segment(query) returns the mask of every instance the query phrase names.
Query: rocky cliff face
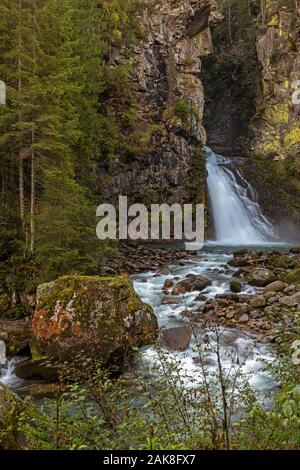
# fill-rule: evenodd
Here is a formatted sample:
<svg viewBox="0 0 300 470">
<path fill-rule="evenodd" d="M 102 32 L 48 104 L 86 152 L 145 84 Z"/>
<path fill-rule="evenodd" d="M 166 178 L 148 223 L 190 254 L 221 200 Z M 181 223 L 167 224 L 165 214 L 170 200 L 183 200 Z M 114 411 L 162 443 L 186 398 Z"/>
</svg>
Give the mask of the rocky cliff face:
<svg viewBox="0 0 300 470">
<path fill-rule="evenodd" d="M 280 7 L 273 4 L 276 2 L 268 2 L 267 15 L 267 27 L 263 34 L 258 35 L 256 44 L 257 58 L 261 66 L 261 84 L 257 92 L 256 107 L 256 113 L 252 121 L 251 132 L 254 137 L 249 146 L 251 158 L 245 166 L 245 170 L 253 185 L 257 188 L 260 202 L 265 210 L 279 227 L 282 239 L 299 240 L 300 200 L 300 189 L 299 185 L 300 169 L 299 159 L 300 153 L 300 105 L 293 103 L 293 83 L 300 78 L 300 8 L 296 11 L 294 2 L 282 2 Z"/>
<path fill-rule="evenodd" d="M 204 161 L 201 148 L 206 141 L 206 134 L 203 126 L 204 92 L 201 80 L 201 58 L 212 51 L 212 43 L 210 26 L 222 18 L 213 0 L 161 0 L 154 3 L 153 8 L 145 13 L 141 20 L 146 37 L 134 50 L 134 76 L 138 122 L 137 125 L 142 136 L 142 151 L 120 170 L 120 166 L 110 163 L 100 169 L 101 195 L 110 200 L 116 198 L 119 194 L 127 195 L 133 200 L 147 203 L 160 202 L 190 202 L 194 199 L 203 201 L 205 192 L 204 177 Z M 198 190 L 193 194 L 193 188 L 196 184 Z"/>
<path fill-rule="evenodd" d="M 257 112 L 253 122 L 253 129 L 255 137 L 253 144 L 254 151 L 259 154 L 273 156 L 277 158 L 283 158 L 287 156 L 295 156 L 300 154 L 300 105 L 293 104 L 292 100 L 293 90 L 293 82 L 300 79 L 300 6 L 296 12 L 295 5 L 289 7 L 285 6 L 278 7 L 274 6 L 274 2 L 268 2 L 267 17 L 267 30 L 257 38 L 257 56 L 262 68 L 261 86 L 257 98 Z"/>
</svg>

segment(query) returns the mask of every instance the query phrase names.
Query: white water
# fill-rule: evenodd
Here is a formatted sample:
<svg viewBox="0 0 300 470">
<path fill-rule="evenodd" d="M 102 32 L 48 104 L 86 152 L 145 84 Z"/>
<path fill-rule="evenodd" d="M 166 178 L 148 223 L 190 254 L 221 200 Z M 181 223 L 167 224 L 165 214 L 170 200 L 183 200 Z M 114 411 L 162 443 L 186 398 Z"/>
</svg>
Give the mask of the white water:
<svg viewBox="0 0 300 470">
<path fill-rule="evenodd" d="M 215 241 L 221 245 L 264 245 L 278 240 L 273 226 L 262 213 L 260 208 L 256 200 L 256 195 L 254 190 L 237 170 L 235 174 L 229 167 L 230 159 L 224 157 L 216 154 L 206 146 L 207 160 L 207 169 L 208 175 L 207 182 L 209 195 L 212 208 L 212 212 L 215 231 Z"/>
<path fill-rule="evenodd" d="M 135 289 L 143 301 L 152 306 L 158 318 L 159 326 L 165 328 L 187 324 L 190 320 L 183 315 L 186 310 L 193 310 L 204 303 L 195 299 L 200 292 L 193 292 L 178 296 L 179 303 L 172 305 L 163 305 L 163 284 L 168 279 L 174 279 L 178 281 L 185 278 L 188 274 L 203 275 L 212 279 L 212 284 L 203 293 L 207 299 L 212 298 L 216 295 L 230 291 L 229 283 L 234 275 L 234 269 L 225 267 L 232 256 L 224 253 L 212 252 L 203 252 L 193 261 L 189 260 L 185 266 L 170 266 L 170 274 L 156 277 L 154 271 L 135 276 L 133 280 Z M 242 373 L 246 376 L 253 389 L 264 394 L 274 390 L 277 386 L 264 361 L 271 363 L 274 359 L 267 346 L 258 342 L 249 334 L 238 330 L 228 328 L 223 334 L 221 348 L 222 364 L 225 370 L 229 372 L 234 367 L 233 362 L 234 353 L 238 355 Z M 197 349 L 197 344 L 202 343 L 203 336 L 208 333 L 213 344 L 214 340 L 214 332 L 195 325 L 197 338 L 193 337 L 190 347 L 187 351 L 183 352 L 166 351 L 170 360 L 175 360 L 180 362 L 181 375 L 187 387 L 202 381 L 202 375 L 200 367 L 195 360 L 198 356 Z M 155 346 L 143 350 L 141 357 L 144 364 L 151 370 L 156 368 L 159 361 Z M 217 368 L 215 353 L 209 357 L 208 373 L 215 375 Z M 255 291 L 251 286 L 245 285 L 244 294 L 252 295 Z"/>
<path fill-rule="evenodd" d="M 21 357 L 12 357 L 7 359 L 5 365 L 0 366 L 0 382 L 14 389 L 15 390 L 17 390 L 22 387 L 24 381 L 23 380 L 18 378 L 15 374 L 15 368 L 17 363 L 25 359 Z"/>
</svg>

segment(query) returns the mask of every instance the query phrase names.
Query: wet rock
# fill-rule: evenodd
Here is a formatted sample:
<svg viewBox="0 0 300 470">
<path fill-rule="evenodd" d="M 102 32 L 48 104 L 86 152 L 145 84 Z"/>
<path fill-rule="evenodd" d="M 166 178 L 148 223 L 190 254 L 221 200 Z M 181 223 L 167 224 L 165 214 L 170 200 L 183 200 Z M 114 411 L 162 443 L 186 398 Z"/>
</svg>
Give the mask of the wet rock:
<svg viewBox="0 0 300 470">
<path fill-rule="evenodd" d="M 39 379 L 43 380 L 47 382 L 53 382 L 57 381 L 58 377 L 57 371 L 54 368 L 47 366 L 43 360 L 35 361 L 28 359 L 17 364 L 15 369 L 15 373 L 17 377 L 24 379 Z"/>
<path fill-rule="evenodd" d="M 243 290 L 243 286 L 241 282 L 236 280 L 232 280 L 230 283 L 230 288 L 233 293 L 239 293 Z"/>
<path fill-rule="evenodd" d="M 187 326 L 183 326 L 179 327 L 176 327 L 163 330 L 161 334 L 160 340 L 162 345 L 172 350 L 177 351 L 183 351 L 188 349 L 191 341 L 192 333 L 191 329 Z"/>
<path fill-rule="evenodd" d="M 294 254 L 300 254 L 300 248 L 299 246 L 297 247 L 292 247 L 289 251 L 289 253 Z"/>
<path fill-rule="evenodd" d="M 195 291 L 201 291 L 203 290 L 211 284 L 211 280 L 207 278 L 202 276 L 190 275 L 185 279 L 181 281 L 179 281 L 172 291 L 172 295 L 179 295 Z"/>
<path fill-rule="evenodd" d="M 284 291 L 284 290 L 287 286 L 287 284 L 281 281 L 274 281 L 266 286 L 264 290 L 266 292 L 280 292 Z"/>
<path fill-rule="evenodd" d="M 208 300 L 205 305 L 204 305 L 202 310 L 204 314 L 214 310 L 218 307 L 218 303 L 216 301 L 212 300 Z"/>
<path fill-rule="evenodd" d="M 163 289 L 166 290 L 172 288 L 174 284 L 174 281 L 171 279 L 167 279 L 164 284 Z"/>
<path fill-rule="evenodd" d="M 204 302 L 208 299 L 207 298 L 205 295 L 201 294 L 199 294 L 194 300 L 194 301 L 199 302 Z"/>
<path fill-rule="evenodd" d="M 155 273 L 154 277 L 166 276 L 170 274 L 170 271 L 168 267 L 165 267 L 160 269 Z"/>
<path fill-rule="evenodd" d="M 166 297 L 162 299 L 162 305 L 169 305 L 180 304 L 180 300 L 176 297 L 173 297 L 169 296 L 171 297 Z"/>
</svg>

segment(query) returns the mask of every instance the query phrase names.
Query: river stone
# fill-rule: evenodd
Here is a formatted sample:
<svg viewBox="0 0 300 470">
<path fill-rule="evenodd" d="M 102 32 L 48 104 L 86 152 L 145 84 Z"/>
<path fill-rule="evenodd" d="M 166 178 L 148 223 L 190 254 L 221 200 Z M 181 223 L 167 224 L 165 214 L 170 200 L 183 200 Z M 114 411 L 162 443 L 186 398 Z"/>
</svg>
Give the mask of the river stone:
<svg viewBox="0 0 300 470">
<path fill-rule="evenodd" d="M 266 286 L 264 290 L 266 292 L 280 292 L 284 291 L 284 290 L 287 286 L 288 285 L 281 281 L 274 281 Z"/>
<path fill-rule="evenodd" d="M 176 327 L 163 330 L 161 334 L 160 340 L 162 345 L 172 350 L 177 351 L 183 351 L 188 349 L 191 341 L 192 333 L 191 328 L 187 326 L 179 326 L 181 327 Z"/>
<path fill-rule="evenodd" d="M 217 299 L 221 299 L 229 301 L 237 302 L 239 301 L 239 297 L 238 294 L 234 293 L 225 293 L 223 294 L 217 294 L 215 298 Z"/>
<path fill-rule="evenodd" d="M 161 302 L 163 306 L 164 305 L 171 305 L 178 304 L 180 303 L 180 299 L 179 301 L 178 297 L 174 297 L 168 296 L 170 297 L 164 297 Z"/>
<path fill-rule="evenodd" d="M 245 314 L 241 315 L 238 321 L 241 323 L 248 323 L 249 319 L 249 318 L 248 314 Z"/>
<path fill-rule="evenodd" d="M 164 267 L 160 269 L 155 273 L 154 277 L 166 276 L 170 274 L 170 271 L 168 267 Z"/>
<path fill-rule="evenodd" d="M 163 289 L 163 290 L 167 290 L 173 287 L 174 283 L 175 282 L 171 279 L 167 279 L 164 284 Z"/>
<path fill-rule="evenodd" d="M 266 300 L 264 296 L 262 295 L 257 295 L 252 299 L 250 303 L 251 307 L 258 308 L 262 308 L 266 306 Z"/>
<path fill-rule="evenodd" d="M 49 356 L 59 361 L 71 361 L 75 355 L 82 353 L 93 358 L 100 359 L 104 366 L 116 365 L 118 367 L 123 365 L 125 357 L 135 348 L 150 344 L 156 339 L 158 332 L 158 325 L 156 317 L 151 307 L 143 303 L 135 292 L 130 278 L 124 275 L 111 277 L 85 276 L 68 276 L 62 277 L 50 283 L 39 286 L 37 293 L 37 307 L 32 321 L 33 335 L 33 340 L 37 357 Z"/>
<path fill-rule="evenodd" d="M 300 254 L 300 248 L 299 246 L 297 247 L 293 247 L 288 251 L 292 254 Z"/>
<path fill-rule="evenodd" d="M 194 300 L 194 301 L 199 302 L 205 302 L 207 301 L 207 297 L 203 294 L 198 294 Z"/>
<path fill-rule="evenodd" d="M 283 297 L 279 300 L 281 304 L 286 306 L 291 307 L 299 305 L 300 301 L 300 294 L 299 292 L 291 296 L 285 296 Z"/>
<path fill-rule="evenodd" d="M 57 371 L 53 368 L 45 364 L 43 360 L 34 361 L 30 359 L 28 359 L 17 364 L 15 368 L 15 373 L 18 378 L 27 379 L 41 379 L 47 382 L 53 382 L 57 381 L 58 377 Z"/>
<path fill-rule="evenodd" d="M 233 293 L 239 293 L 243 290 L 243 286 L 241 282 L 236 280 L 232 280 L 230 283 L 230 288 Z"/>
<path fill-rule="evenodd" d="M 268 300 L 269 303 L 271 304 L 278 303 L 280 299 L 280 297 L 278 296 L 273 296 L 275 297 L 270 297 Z"/>
<path fill-rule="evenodd" d="M 235 317 L 235 313 L 234 311 L 230 311 L 226 314 L 226 318 L 229 320 L 231 320 Z"/>
<path fill-rule="evenodd" d="M 179 295 L 195 291 L 201 291 L 203 290 L 211 284 L 211 280 L 203 276 L 192 275 L 188 275 L 184 280 L 178 282 L 176 286 L 174 288 L 172 292 L 172 295 Z"/>
<path fill-rule="evenodd" d="M 258 287 L 264 287 L 268 285 L 272 282 L 276 280 L 276 277 L 272 271 L 265 268 L 255 268 L 247 275 L 248 279 L 247 279 L 249 284 Z"/>
</svg>

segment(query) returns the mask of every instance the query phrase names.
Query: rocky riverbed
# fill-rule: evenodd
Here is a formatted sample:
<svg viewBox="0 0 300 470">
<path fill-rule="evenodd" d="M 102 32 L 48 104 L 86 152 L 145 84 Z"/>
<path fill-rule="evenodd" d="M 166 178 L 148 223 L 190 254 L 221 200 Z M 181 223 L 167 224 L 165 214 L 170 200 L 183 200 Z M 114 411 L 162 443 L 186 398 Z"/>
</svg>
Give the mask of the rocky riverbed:
<svg viewBox="0 0 300 470">
<path fill-rule="evenodd" d="M 264 367 L 259 368 L 254 363 L 270 356 L 273 346 L 282 347 L 283 336 L 297 339 L 299 332 L 300 274 L 300 249 L 294 248 L 289 251 L 275 251 L 269 248 L 262 251 L 252 250 L 238 250 L 210 247 L 197 253 L 186 252 L 180 249 L 173 250 L 143 246 L 135 252 L 139 255 L 144 252 L 143 267 L 148 267 L 148 271 L 132 275 L 134 288 L 143 302 L 151 305 L 158 319 L 160 332 L 159 343 L 165 351 L 180 358 L 189 372 L 194 369 L 199 372 L 199 367 L 195 353 L 195 334 L 202 344 L 209 338 L 213 340 L 215 327 L 222 326 L 226 339 L 222 344 L 224 361 L 227 351 L 237 350 L 245 360 L 245 367 L 248 371 L 255 370 L 260 386 L 263 381 L 266 388 L 274 385 Z M 32 344 L 32 332 L 30 319 L 11 321 L 1 319 L 0 324 L 0 338 L 6 342 L 10 354 L 29 353 L 29 344 Z M 15 363 L 9 371 L 13 388 L 20 388 L 20 382 L 16 382 L 15 371 L 21 377 L 23 368 L 14 358 Z M 151 347 L 143 350 L 142 354 L 149 361 L 154 360 L 155 348 Z M 10 384 L 8 373 L 6 369 L 4 382 Z M 245 352 L 248 348 L 252 349 L 251 359 Z M 134 264 L 134 260 L 128 258 L 128 262 Z M 49 321 L 55 317 L 56 309 Z"/>
</svg>

